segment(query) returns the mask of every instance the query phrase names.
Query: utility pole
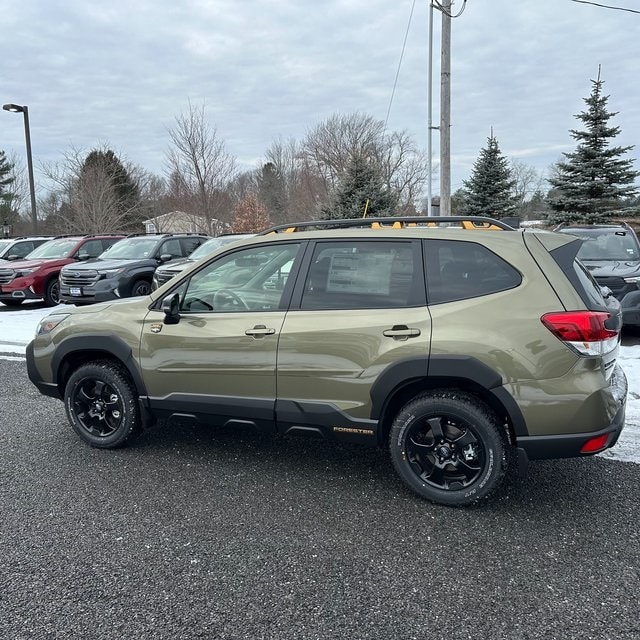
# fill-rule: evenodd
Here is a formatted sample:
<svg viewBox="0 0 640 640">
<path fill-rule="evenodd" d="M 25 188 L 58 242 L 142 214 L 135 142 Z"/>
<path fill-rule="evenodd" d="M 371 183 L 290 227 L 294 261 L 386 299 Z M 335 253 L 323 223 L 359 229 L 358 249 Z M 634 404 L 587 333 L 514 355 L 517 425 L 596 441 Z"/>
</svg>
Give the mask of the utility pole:
<svg viewBox="0 0 640 640">
<path fill-rule="evenodd" d="M 452 4 L 451 0 L 441 0 L 442 12 L 441 45 L 441 101 L 440 124 L 440 215 L 446 216 L 451 215 L 451 169 L 450 136 L 451 92 L 451 70 L 450 66 L 451 40 L 451 10 Z"/>
<path fill-rule="evenodd" d="M 433 57 L 433 0 L 429 0 L 429 38 L 428 49 L 429 51 L 428 64 L 428 161 L 427 169 L 428 175 L 427 217 L 433 216 L 432 201 L 433 164 L 432 155 L 432 144 L 433 130 L 437 128 L 433 126 L 433 84 L 432 79 Z"/>
</svg>

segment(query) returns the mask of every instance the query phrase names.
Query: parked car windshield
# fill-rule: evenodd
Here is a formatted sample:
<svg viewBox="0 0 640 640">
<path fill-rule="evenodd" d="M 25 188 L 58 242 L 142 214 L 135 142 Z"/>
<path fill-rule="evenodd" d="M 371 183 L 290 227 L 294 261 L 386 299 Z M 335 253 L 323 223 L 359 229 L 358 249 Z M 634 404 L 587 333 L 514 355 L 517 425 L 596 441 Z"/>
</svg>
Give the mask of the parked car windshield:
<svg viewBox="0 0 640 640">
<path fill-rule="evenodd" d="M 0 257 L 4 255 L 8 248 L 13 244 L 13 240 L 0 240 Z"/>
<path fill-rule="evenodd" d="M 189 257 L 190 260 L 198 260 L 209 255 L 221 247 L 225 245 L 240 239 L 252 236 L 254 234 L 244 234 L 240 235 L 221 236 L 208 240 L 195 250 Z"/>
<path fill-rule="evenodd" d="M 98 258 L 105 259 L 123 259 L 138 260 L 152 256 L 158 243 L 158 238 L 153 238 L 138 237 L 120 240 L 102 253 Z"/>
<path fill-rule="evenodd" d="M 623 230 L 587 229 L 570 229 L 565 232 L 581 237 L 584 241 L 577 255 L 580 260 L 585 261 L 615 260 L 626 261 L 635 261 L 640 260 L 640 251 L 636 238 L 632 235 Z"/>
<path fill-rule="evenodd" d="M 37 259 L 52 259 L 68 257 L 70 253 L 78 243 L 79 238 L 64 238 L 66 239 L 52 240 L 48 241 L 41 245 L 25 256 L 24 260 Z"/>
</svg>

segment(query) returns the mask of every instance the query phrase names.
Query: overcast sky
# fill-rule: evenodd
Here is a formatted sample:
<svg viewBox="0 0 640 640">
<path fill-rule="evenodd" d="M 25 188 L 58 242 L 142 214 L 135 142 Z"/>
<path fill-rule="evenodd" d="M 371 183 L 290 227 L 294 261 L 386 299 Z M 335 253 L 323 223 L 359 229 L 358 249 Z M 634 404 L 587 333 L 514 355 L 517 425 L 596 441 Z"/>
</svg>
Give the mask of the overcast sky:
<svg viewBox="0 0 640 640">
<path fill-rule="evenodd" d="M 189 104 L 205 106 L 210 123 L 244 168 L 257 167 L 268 147 L 277 137 L 302 139 L 307 131 L 332 114 L 359 112 L 386 119 L 413 0 L 112 0 L 1 0 L 0 103 L 28 104 L 36 180 L 40 163 L 60 160 L 73 147 L 88 151 L 106 144 L 124 159 L 163 175 L 169 128 Z M 607 9 L 566 0 L 468 0 L 464 13 L 452 22 L 452 191 L 461 187 L 492 129 L 504 154 L 543 171 L 560 158 L 561 152 L 576 149 L 568 129 L 582 127 L 574 115 L 583 110 L 600 64 L 609 110 L 620 113 L 610 122 L 623 130 L 615 144 L 640 144 L 640 14 Z M 388 125 L 389 130 L 407 130 L 425 150 L 428 137 L 428 0 L 416 0 Z M 22 116 L 0 110 L 0 149 L 26 157 Z M 433 124 L 439 124 L 440 13 L 434 11 Z M 605 0 L 601 3 L 640 10 L 640 0 Z M 433 134 L 434 161 L 438 161 L 439 135 Z M 462 0 L 455 0 L 454 13 L 462 7 Z M 639 157 L 638 147 L 628 157 Z"/>
</svg>

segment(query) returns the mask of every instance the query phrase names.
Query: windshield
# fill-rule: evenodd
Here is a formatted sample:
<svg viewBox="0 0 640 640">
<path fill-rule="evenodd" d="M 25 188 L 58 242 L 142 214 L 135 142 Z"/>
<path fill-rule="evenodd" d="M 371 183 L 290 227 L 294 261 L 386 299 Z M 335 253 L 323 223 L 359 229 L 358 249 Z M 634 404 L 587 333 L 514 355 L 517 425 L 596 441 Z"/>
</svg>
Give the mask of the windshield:
<svg viewBox="0 0 640 640">
<path fill-rule="evenodd" d="M 6 253 L 8 249 L 13 243 L 11 240 L 0 240 L 0 257 L 1 257 Z"/>
<path fill-rule="evenodd" d="M 191 260 L 198 260 L 211 254 L 222 246 L 246 237 L 250 237 L 250 233 L 245 235 L 234 235 L 217 237 L 207 241 L 190 254 L 189 259 Z"/>
<path fill-rule="evenodd" d="M 25 260 L 46 258 L 48 259 L 65 258 L 69 256 L 78 243 L 79 238 L 65 238 L 67 239 L 52 240 L 46 242 L 35 249 L 24 258 Z"/>
<path fill-rule="evenodd" d="M 121 240 L 113 245 L 102 253 L 98 258 L 105 259 L 122 259 L 137 260 L 152 257 L 158 244 L 157 238 L 152 238 L 138 237 Z"/>
<path fill-rule="evenodd" d="M 602 261 L 606 260 L 631 261 L 640 260 L 640 252 L 636 238 L 631 234 L 621 230 L 586 229 L 582 230 L 575 230 L 571 229 L 568 233 L 581 237 L 584 241 L 577 255 L 581 261 Z"/>
</svg>

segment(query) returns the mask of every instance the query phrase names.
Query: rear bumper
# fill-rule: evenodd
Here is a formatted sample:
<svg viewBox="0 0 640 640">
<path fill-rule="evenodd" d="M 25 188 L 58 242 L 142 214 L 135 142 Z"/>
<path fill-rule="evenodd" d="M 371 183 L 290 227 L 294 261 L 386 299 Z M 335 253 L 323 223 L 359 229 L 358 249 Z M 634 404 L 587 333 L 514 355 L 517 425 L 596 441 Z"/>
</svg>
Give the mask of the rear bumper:
<svg viewBox="0 0 640 640">
<path fill-rule="evenodd" d="M 517 438 L 517 448 L 529 459 L 547 459 L 577 457 L 582 457 L 600 452 L 615 445 L 625 424 L 626 400 L 628 386 L 626 376 L 620 367 L 617 365 L 611 379 L 610 393 L 618 408 L 609 424 L 597 431 L 573 434 L 532 436 L 521 436 Z M 580 452 L 583 445 L 590 440 L 606 435 L 605 443 L 595 451 L 587 453 Z"/>
</svg>

